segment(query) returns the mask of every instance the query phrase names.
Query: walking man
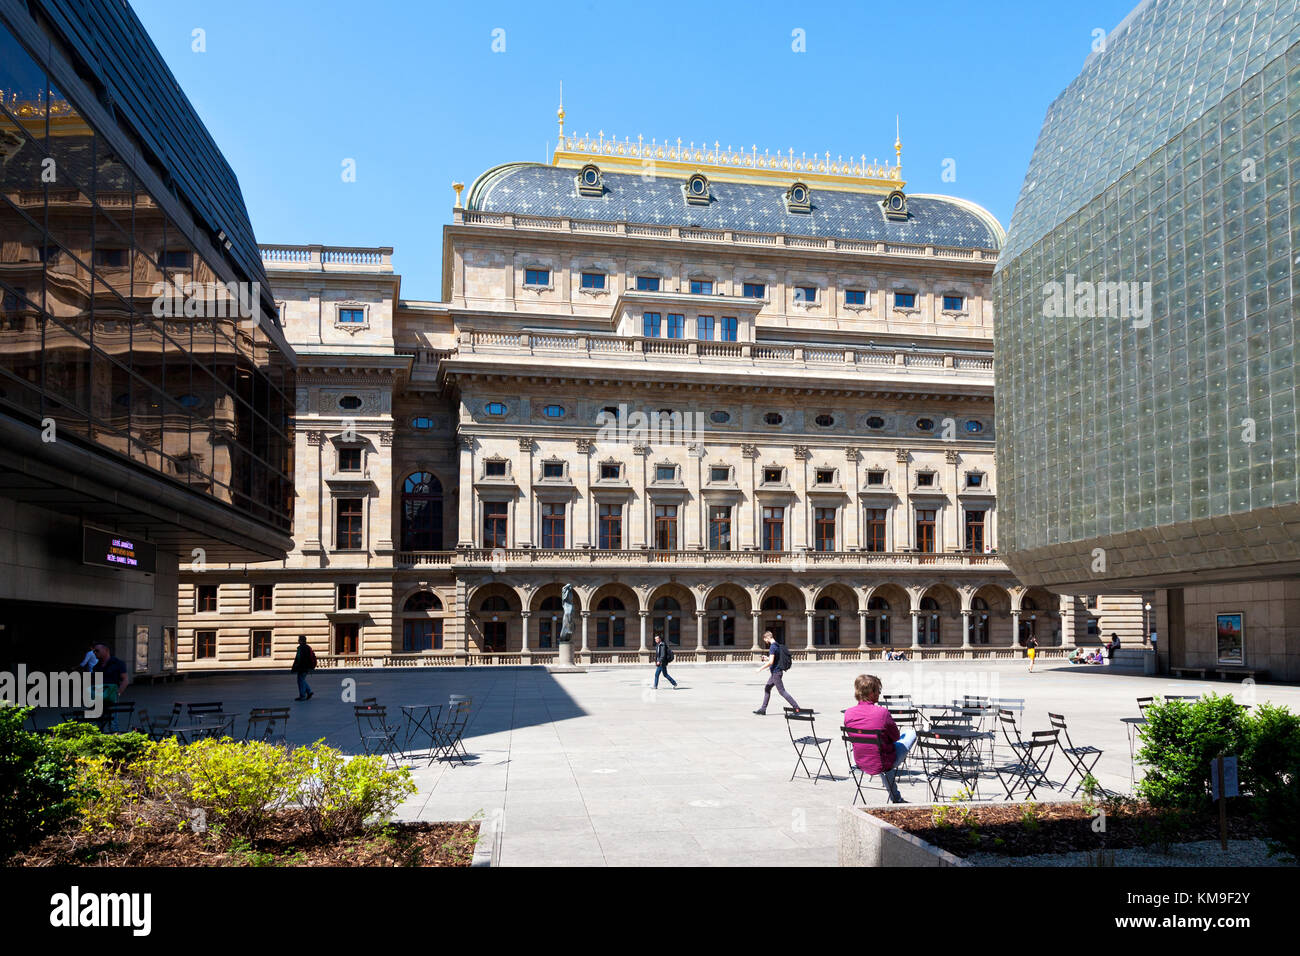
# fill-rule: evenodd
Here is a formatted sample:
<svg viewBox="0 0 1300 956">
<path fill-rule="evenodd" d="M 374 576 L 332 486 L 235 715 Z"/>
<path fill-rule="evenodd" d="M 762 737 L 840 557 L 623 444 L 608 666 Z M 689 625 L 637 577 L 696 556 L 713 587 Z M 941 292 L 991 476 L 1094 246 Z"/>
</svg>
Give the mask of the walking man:
<svg viewBox="0 0 1300 956">
<path fill-rule="evenodd" d="M 96 660 L 91 669 L 91 674 L 98 673 L 103 675 L 103 691 L 99 721 L 100 731 L 116 733 L 118 729 L 115 714 L 108 711 L 108 707 L 118 703 L 119 695 L 125 691 L 128 681 L 126 665 L 118 658 L 112 655 L 108 646 L 101 642 L 93 645 L 92 650 Z"/>
<path fill-rule="evenodd" d="M 765 688 L 762 706 L 753 713 L 760 715 L 765 715 L 771 692 L 774 687 L 785 700 L 796 710 L 802 710 L 796 702 L 783 687 L 783 673 L 791 666 L 792 662 L 789 652 L 783 645 L 775 640 L 771 631 L 764 631 L 763 640 L 768 644 L 769 658 L 756 669 L 761 672 L 765 667 L 770 672 Z"/>
<path fill-rule="evenodd" d="M 677 683 L 668 672 L 668 665 L 675 658 L 670 646 L 663 640 L 662 635 L 656 633 L 654 637 L 655 642 L 656 664 L 657 664 L 653 687 L 657 689 L 661 673 L 675 688 L 679 687 Z"/>
<path fill-rule="evenodd" d="M 294 660 L 290 671 L 295 674 L 297 679 L 299 695 L 295 701 L 306 701 L 315 695 L 306 681 L 306 673 L 316 668 L 316 658 L 314 652 L 308 644 L 305 635 L 300 635 Z"/>
</svg>

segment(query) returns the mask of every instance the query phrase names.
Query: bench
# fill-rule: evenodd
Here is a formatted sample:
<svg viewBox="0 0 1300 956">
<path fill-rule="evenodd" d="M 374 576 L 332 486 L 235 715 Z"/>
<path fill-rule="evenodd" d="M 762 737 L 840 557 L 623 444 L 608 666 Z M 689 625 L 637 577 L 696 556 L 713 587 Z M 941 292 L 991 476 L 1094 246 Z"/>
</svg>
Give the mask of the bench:
<svg viewBox="0 0 1300 956">
<path fill-rule="evenodd" d="M 1205 679 L 1206 673 L 1206 668 L 1184 667 L 1170 667 L 1170 672 L 1175 676 L 1181 677 L 1184 675 L 1193 675 L 1199 679 Z"/>
<path fill-rule="evenodd" d="M 1214 673 L 1219 677 L 1226 680 L 1231 677 L 1239 677 L 1243 679 L 1248 677 L 1253 680 L 1267 677 L 1269 673 L 1267 669 L 1256 669 L 1232 667 L 1214 668 Z"/>
</svg>

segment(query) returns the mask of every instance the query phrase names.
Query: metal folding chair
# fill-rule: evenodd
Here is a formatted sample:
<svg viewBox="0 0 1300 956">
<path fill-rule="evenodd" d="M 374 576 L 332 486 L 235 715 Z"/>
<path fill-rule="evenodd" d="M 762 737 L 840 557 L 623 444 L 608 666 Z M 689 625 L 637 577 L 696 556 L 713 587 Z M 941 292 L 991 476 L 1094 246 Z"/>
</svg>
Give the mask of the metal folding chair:
<svg viewBox="0 0 1300 956">
<path fill-rule="evenodd" d="M 224 712 L 224 706 L 222 702 L 201 702 L 188 705 L 187 711 L 191 724 L 197 723 L 206 718 L 223 716 Z"/>
<path fill-rule="evenodd" d="M 463 763 L 468 762 L 468 754 L 464 747 L 463 736 L 469 720 L 472 703 L 471 698 L 453 694 L 449 699 L 446 719 L 435 725 L 431 741 L 429 763 L 443 756 L 458 759 Z"/>
<path fill-rule="evenodd" d="M 791 781 L 801 766 L 807 775 L 816 784 L 821 775 L 820 771 L 823 766 L 832 780 L 837 780 L 830 768 L 827 759 L 831 739 L 816 737 L 814 714 L 810 711 L 784 707 L 784 714 L 789 735 L 797 755 L 797 762 L 790 777 Z M 809 772 L 804 759 L 805 751 L 811 745 L 820 756 L 820 763 L 817 768 L 819 773 L 815 776 Z M 793 721 L 809 723 L 809 734 L 796 737 Z"/>
<path fill-rule="evenodd" d="M 1144 716 L 1147 708 L 1154 703 L 1155 698 L 1151 696 L 1141 697 L 1136 699 L 1139 713 Z"/>
<path fill-rule="evenodd" d="M 396 767 L 398 763 L 395 755 L 398 727 L 388 725 L 386 708 L 372 705 L 354 706 L 354 715 L 357 722 L 359 735 L 366 755 L 384 754 Z"/>
<path fill-rule="evenodd" d="M 254 708 L 250 710 L 244 740 L 254 739 L 259 741 L 287 743 L 287 724 L 291 712 L 289 707 L 275 707 L 271 708 Z"/>
<path fill-rule="evenodd" d="M 850 775 L 854 781 L 857 791 L 852 806 L 860 797 L 865 805 L 868 801 L 862 791 L 864 779 L 871 777 L 879 777 L 891 802 L 903 802 L 897 789 L 895 777 L 899 765 L 878 774 L 870 773 L 859 766 L 854 753 L 854 744 L 878 747 L 882 761 L 894 750 L 894 746 L 880 730 L 857 729 L 841 726 L 841 730 Z"/>
<path fill-rule="evenodd" d="M 950 736 L 938 731 L 922 731 L 917 734 L 916 747 L 920 752 L 925 775 L 932 800 L 942 800 L 944 781 L 958 782 L 973 792 L 977 792 L 978 775 L 971 773 L 963 758 L 966 750 L 966 743 L 963 739 Z"/>
<path fill-rule="evenodd" d="M 1054 753 L 1058 746 L 1059 730 L 1033 731 L 1028 741 L 1024 740 L 1011 712 L 1006 710 L 999 710 L 999 717 L 1005 738 L 1012 755 L 1007 763 L 993 765 L 1008 799 L 1013 799 L 1015 794 L 1023 792 L 1030 798 L 1034 797 L 1039 786 L 1051 786 L 1046 776 Z"/>
<path fill-rule="evenodd" d="M 892 712 L 896 708 L 914 710 L 915 706 L 911 694 L 903 694 L 899 695 L 882 695 L 878 702 Z"/>
<path fill-rule="evenodd" d="M 1064 738 L 1063 743 L 1058 739 L 1058 747 L 1072 766 L 1059 788 L 1063 791 L 1065 787 L 1077 773 L 1080 782 L 1071 793 L 1072 797 L 1082 788 L 1084 779 L 1091 773 L 1103 753 L 1101 749 L 1091 746 L 1077 746 L 1073 744 L 1069 734 L 1064 716 L 1048 712 L 1049 721 L 1053 729 L 1058 730 Z"/>
</svg>

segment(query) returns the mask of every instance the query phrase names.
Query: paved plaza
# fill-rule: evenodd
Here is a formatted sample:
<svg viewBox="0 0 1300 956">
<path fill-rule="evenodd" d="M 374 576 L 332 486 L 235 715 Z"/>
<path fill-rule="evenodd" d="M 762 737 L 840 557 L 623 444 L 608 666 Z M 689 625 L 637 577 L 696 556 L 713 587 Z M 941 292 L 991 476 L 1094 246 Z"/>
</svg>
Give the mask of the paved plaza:
<svg viewBox="0 0 1300 956">
<path fill-rule="evenodd" d="M 1231 693 L 1244 702 L 1270 701 L 1300 709 L 1300 688 L 1149 678 L 1054 662 L 1028 673 L 1027 661 L 910 663 L 898 662 L 795 664 L 785 683 L 800 705 L 816 709 L 818 736 L 832 737 L 830 766 L 838 779 L 789 778 L 796 761 L 776 695 L 765 718 L 752 713 L 761 700 L 763 678 L 748 666 L 674 666 L 680 689 L 648 687 L 654 668 L 609 667 L 576 674 L 550 674 L 540 667 L 328 672 L 313 673 L 314 700 L 294 704 L 295 682 L 289 674 L 191 678 L 180 683 L 132 687 L 127 697 L 156 715 L 169 712 L 173 701 L 223 700 L 228 711 L 291 704 L 289 740 L 297 745 L 322 737 L 350 754 L 359 750 L 351 704 L 343 701 L 344 680 L 355 680 L 355 699 L 375 696 L 395 713 L 401 704 L 445 702 L 451 693 L 472 696 L 474 706 L 466 734 L 469 764 L 412 762 L 419 791 L 399 813 L 403 819 L 450 820 L 482 815 L 487 832 L 499 838 L 497 865 L 836 865 L 836 807 L 850 803 L 854 793 L 838 731 L 840 710 L 853 704 L 853 677 L 866 670 L 883 678 L 885 694 L 912 693 L 917 702 L 940 703 L 965 694 L 1027 699 L 1023 730 L 1048 729 L 1047 711 L 1064 713 L 1075 741 L 1105 748 L 1096 775 L 1108 789 L 1130 791 L 1129 746 L 1121 716 L 1137 716 L 1136 697 L 1157 694 Z M 908 802 L 925 802 L 928 795 L 920 774 L 901 778 L 901 789 Z M 997 778 L 981 779 L 980 798 L 1002 796 Z M 884 803 L 880 787 L 868 790 L 873 803 Z"/>
</svg>

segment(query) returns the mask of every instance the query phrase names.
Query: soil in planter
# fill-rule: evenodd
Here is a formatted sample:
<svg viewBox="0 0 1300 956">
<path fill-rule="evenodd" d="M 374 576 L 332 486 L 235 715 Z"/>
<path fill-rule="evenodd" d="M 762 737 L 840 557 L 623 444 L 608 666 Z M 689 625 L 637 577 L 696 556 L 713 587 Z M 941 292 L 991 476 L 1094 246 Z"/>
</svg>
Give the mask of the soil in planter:
<svg viewBox="0 0 1300 956">
<path fill-rule="evenodd" d="M 73 827 L 51 835 L 7 861 L 7 865 L 34 867 L 61 865 L 121 867 L 258 866 L 373 866 L 377 867 L 416 866 L 449 867 L 470 865 L 478 836 L 479 822 L 449 823 L 395 823 L 360 834 L 329 838 L 313 833 L 302 814 L 288 810 L 279 814 L 258 839 L 220 838 L 213 834 L 166 828 L 137 826 L 127 829 L 81 832 Z"/>
<path fill-rule="evenodd" d="M 1169 844 L 1219 839 L 1218 810 L 1192 813 L 1156 809 L 1144 803 L 1125 803 L 1121 805 L 1105 804 L 1105 832 L 1093 831 L 1095 816 L 1078 804 L 1041 804 L 1029 812 L 1027 804 L 966 806 L 956 803 L 939 806 L 947 824 L 937 822 L 933 807 L 872 807 L 866 811 L 960 858 L 978 852 L 1009 856 L 1023 856 L 1093 850 L 1144 847 L 1158 849 Z M 1249 797 L 1228 802 L 1228 837 L 1235 840 L 1266 837 L 1266 830 L 1251 814 Z"/>
</svg>

